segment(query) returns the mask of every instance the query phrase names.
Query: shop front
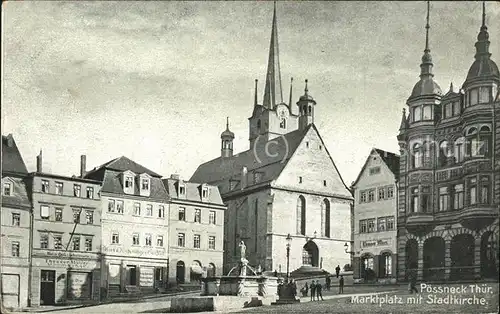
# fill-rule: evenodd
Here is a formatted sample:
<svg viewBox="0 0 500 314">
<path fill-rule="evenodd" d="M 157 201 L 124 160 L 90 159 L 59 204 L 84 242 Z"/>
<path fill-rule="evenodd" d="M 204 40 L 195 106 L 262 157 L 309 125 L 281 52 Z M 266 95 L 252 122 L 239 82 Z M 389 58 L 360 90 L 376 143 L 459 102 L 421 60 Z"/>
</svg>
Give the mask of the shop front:
<svg viewBox="0 0 500 314">
<path fill-rule="evenodd" d="M 131 293 L 136 292 L 147 293 L 151 293 L 158 289 L 164 289 L 168 272 L 168 261 L 165 248 L 116 248 L 103 246 L 103 261 L 104 277 L 103 284 L 109 298 L 120 293 Z"/>
<path fill-rule="evenodd" d="M 32 283 L 32 302 L 34 306 L 42 305 L 65 304 L 100 301 L 100 288 L 101 272 L 100 265 L 101 263 L 99 254 L 89 254 L 76 252 L 58 251 L 37 251 L 33 252 Z"/>
</svg>

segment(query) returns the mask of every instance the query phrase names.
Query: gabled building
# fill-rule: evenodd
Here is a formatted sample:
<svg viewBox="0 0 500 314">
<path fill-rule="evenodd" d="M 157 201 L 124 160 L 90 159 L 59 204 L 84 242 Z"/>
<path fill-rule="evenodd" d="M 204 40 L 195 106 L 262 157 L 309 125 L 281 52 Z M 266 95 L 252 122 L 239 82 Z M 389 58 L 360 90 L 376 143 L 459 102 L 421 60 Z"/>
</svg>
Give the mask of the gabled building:
<svg viewBox="0 0 500 314">
<path fill-rule="evenodd" d="M 239 259 L 239 246 L 242 241 L 246 244 L 247 258 L 252 266 L 268 271 L 287 272 L 287 242 L 290 246 L 289 270 L 313 271 L 318 272 L 322 269 L 333 272 L 336 266 L 350 264 L 350 256 L 344 251 L 344 245 L 350 241 L 352 195 L 344 183 L 322 138 L 314 123 L 314 117 L 317 113 L 316 102 L 309 92 L 306 79 L 305 91 L 296 104 L 297 109 L 293 109 L 291 92 L 288 104 L 284 102 L 281 79 L 279 59 L 277 20 L 275 7 L 273 17 L 270 49 L 263 103 L 258 104 L 257 81 L 252 114 L 249 120 L 249 134 L 250 148 L 238 154 L 233 154 L 234 133 L 229 130 L 229 124 L 221 135 L 221 156 L 199 166 L 190 180 L 217 186 L 227 207 L 224 225 L 224 273 L 228 272 Z"/>
<path fill-rule="evenodd" d="M 465 80 L 458 92 L 453 87 L 444 95 L 432 72 L 433 65 L 429 43 L 429 10 L 428 6 L 426 44 L 422 61 L 420 78 L 407 101 L 409 116 L 404 113 L 398 137 L 401 153 L 399 182 L 398 243 L 398 279 L 405 280 L 411 275 L 421 280 L 476 280 L 482 278 L 498 278 L 499 256 L 500 162 L 500 75 L 498 67 L 491 57 L 489 35 L 486 23 L 486 9 L 483 1 L 482 24 L 477 38 L 475 59 L 470 67 Z"/>
<path fill-rule="evenodd" d="M 31 201 L 29 197 L 29 192 L 27 188 L 27 180 L 28 172 L 22 157 L 14 139 L 11 133 L 6 136 L 2 136 L 2 190 L 1 213 L 1 275 L 0 286 L 2 306 L 7 309 L 16 309 L 28 306 L 29 291 L 28 284 L 29 280 L 30 248 Z"/>
<path fill-rule="evenodd" d="M 169 221 L 169 282 L 181 284 L 186 283 L 199 284 L 202 277 L 210 277 L 223 275 L 222 271 L 223 263 L 224 223 L 225 207 L 217 187 L 212 185 L 189 182 L 180 179 L 178 175 L 172 175 L 169 179 L 162 179 L 170 200 L 168 217 Z"/>
<path fill-rule="evenodd" d="M 389 152 L 373 148 L 357 178 L 352 186 L 354 197 L 354 227 L 352 251 L 353 255 L 353 276 L 355 280 L 364 281 L 395 281 L 396 277 L 397 255 L 397 227 L 396 223 L 397 215 L 397 183 L 399 172 L 399 156 Z"/>
<path fill-rule="evenodd" d="M 83 178 L 96 180 L 101 183 L 102 223 L 102 287 L 108 297 L 123 292 L 150 292 L 157 288 L 164 288 L 167 281 L 168 267 L 168 221 L 167 217 L 168 205 L 168 194 L 161 180 L 162 176 L 123 156 L 112 160 L 88 172 L 83 174 Z"/>
<path fill-rule="evenodd" d="M 42 156 L 41 152 L 37 159 L 37 169 L 35 173 L 30 173 L 29 182 L 33 205 L 32 240 L 32 268 L 30 285 L 32 306 L 90 302 L 100 301 L 101 295 L 101 214 L 100 181 L 56 175 L 43 172 L 42 163 Z"/>
</svg>

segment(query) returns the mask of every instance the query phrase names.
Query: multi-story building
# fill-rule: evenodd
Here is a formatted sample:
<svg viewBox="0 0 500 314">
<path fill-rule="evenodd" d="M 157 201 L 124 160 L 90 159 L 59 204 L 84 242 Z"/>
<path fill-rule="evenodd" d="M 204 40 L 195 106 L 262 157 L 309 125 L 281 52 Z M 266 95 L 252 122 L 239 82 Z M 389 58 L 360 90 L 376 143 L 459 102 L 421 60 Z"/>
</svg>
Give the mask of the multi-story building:
<svg viewBox="0 0 500 314">
<path fill-rule="evenodd" d="M 238 262 L 240 242 L 244 241 L 249 263 L 264 270 L 285 272 L 287 268 L 287 245 L 290 245 L 289 270 L 321 272 L 320 268 L 333 272 L 336 266 L 350 264 L 350 256 L 343 247 L 350 241 L 352 195 L 344 183 L 320 134 L 313 122 L 316 112 L 316 102 L 309 93 L 306 79 L 305 93 L 300 97 L 295 110 L 292 105 L 292 92 L 288 104 L 284 103 L 280 71 L 276 11 L 275 7 L 272 25 L 271 40 L 263 103 L 258 105 L 257 82 L 253 109 L 249 122 L 250 149 L 233 156 L 233 145 L 234 135 L 227 126 L 221 137 L 221 156 L 199 166 L 189 181 L 204 182 L 218 186 L 227 208 L 224 225 L 224 267 L 226 272 Z"/>
<path fill-rule="evenodd" d="M 32 193 L 33 211 L 32 238 L 33 242 L 32 249 L 31 294 L 31 302 L 33 306 L 50 304 L 93 302 L 100 301 L 101 262 L 100 250 L 101 242 L 101 215 L 100 182 L 76 177 L 69 177 L 44 173 L 42 167 L 42 155 L 37 156 L 37 171 L 30 174 L 30 189 Z"/>
<path fill-rule="evenodd" d="M 222 275 L 223 258 L 224 216 L 225 207 L 217 187 L 209 185 L 183 181 L 178 175 L 173 175 L 168 179 L 164 179 L 163 182 L 170 198 L 169 219 L 169 282 L 183 283 L 187 282 L 194 283 L 199 283 L 201 277 L 208 276 Z"/>
<path fill-rule="evenodd" d="M 102 222 L 102 265 L 103 287 L 108 296 L 122 292 L 149 292 L 157 288 L 164 288 L 167 279 L 168 269 L 168 235 L 167 202 L 168 196 L 160 175 L 123 156 L 112 160 L 86 173 L 83 177 L 101 182 Z"/>
<path fill-rule="evenodd" d="M 354 195 L 354 227 L 352 251 L 353 257 L 353 278 L 365 281 L 373 280 L 384 281 L 395 281 L 397 260 L 397 233 L 396 229 L 397 207 L 397 180 L 399 172 L 399 156 L 389 152 L 373 148 L 352 187 Z"/>
<path fill-rule="evenodd" d="M 29 198 L 26 184 L 28 172 L 26 167 L 12 134 L 6 136 L 2 136 L 2 191 L 1 214 L 1 276 L 0 284 L 1 298 L 1 302 L 4 309 L 15 309 L 24 307 L 28 305 L 28 291 L 30 256 L 30 245 L 31 203 Z"/>
<path fill-rule="evenodd" d="M 402 280 L 410 275 L 425 280 L 452 280 L 475 279 L 498 276 L 498 251 L 500 187 L 500 75 L 498 67 L 491 58 L 489 36 L 486 24 L 485 5 L 483 1 L 482 24 L 477 38 L 475 60 L 470 67 L 465 80 L 458 92 L 454 90 L 452 85 L 447 93 L 443 94 L 432 73 L 433 64 L 430 52 L 428 36 L 429 26 L 427 21 L 426 45 L 422 59 L 420 80 L 415 86 L 407 102 L 409 109 L 409 118 L 404 113 L 398 138 L 401 151 L 399 183 L 398 242 L 398 278 Z"/>
</svg>

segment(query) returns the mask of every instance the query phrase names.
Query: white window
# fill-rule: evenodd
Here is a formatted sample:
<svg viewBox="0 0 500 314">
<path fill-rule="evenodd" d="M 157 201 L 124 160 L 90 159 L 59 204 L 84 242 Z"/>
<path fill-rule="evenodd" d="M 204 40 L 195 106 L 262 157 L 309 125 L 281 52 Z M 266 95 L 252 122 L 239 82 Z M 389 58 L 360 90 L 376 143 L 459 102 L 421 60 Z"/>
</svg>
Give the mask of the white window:
<svg viewBox="0 0 500 314">
<path fill-rule="evenodd" d="M 146 216 L 152 217 L 153 215 L 153 205 L 149 204 L 147 204 L 146 207 Z"/>
<path fill-rule="evenodd" d="M 477 202 L 477 179 L 475 178 L 470 178 L 468 184 L 469 204 L 472 205 L 476 204 Z"/>
<path fill-rule="evenodd" d="M 365 191 L 361 191 L 360 194 L 360 203 L 366 203 L 367 201 L 367 192 Z"/>
<path fill-rule="evenodd" d="M 185 195 L 185 185 L 179 185 L 179 195 Z"/>
<path fill-rule="evenodd" d="M 50 213 L 49 206 L 45 205 L 41 205 L 40 208 L 40 215 L 42 219 L 49 219 Z"/>
<path fill-rule="evenodd" d="M 73 236 L 72 243 L 72 249 L 75 251 L 79 251 L 80 249 L 80 237 L 78 236 Z"/>
<path fill-rule="evenodd" d="M 178 220 L 181 221 L 185 221 L 185 208 L 181 207 L 178 210 Z"/>
<path fill-rule="evenodd" d="M 159 235 L 157 237 L 157 241 L 156 246 L 161 247 L 163 247 L 163 236 Z"/>
<path fill-rule="evenodd" d="M 185 234 L 183 233 L 178 233 L 178 241 L 177 245 L 180 247 L 185 247 Z"/>
<path fill-rule="evenodd" d="M 439 189 L 439 211 L 444 211 L 448 210 L 449 206 L 449 199 L 448 188 L 446 187 L 442 187 L 440 188 Z"/>
<path fill-rule="evenodd" d="M 85 240 L 85 251 L 92 251 L 92 237 L 86 237 Z"/>
<path fill-rule="evenodd" d="M 80 218 L 81 210 L 79 209 L 73 209 L 73 222 L 76 223 L 80 223 Z"/>
<path fill-rule="evenodd" d="M 10 196 L 12 192 L 12 188 L 11 183 L 6 182 L 6 183 L 3 184 L 3 195 L 6 196 Z"/>
<path fill-rule="evenodd" d="M 129 176 L 126 176 L 125 179 L 125 188 L 133 188 L 133 177 Z"/>
<path fill-rule="evenodd" d="M 48 248 L 49 238 L 48 234 L 40 234 L 40 248 L 45 249 L 47 249 Z"/>
<path fill-rule="evenodd" d="M 160 205 L 158 209 L 158 218 L 164 218 L 165 216 L 165 209 L 163 205 Z"/>
<path fill-rule="evenodd" d="M 387 189 L 387 198 L 390 199 L 394 197 L 394 187 L 392 186 L 388 186 Z"/>
<path fill-rule="evenodd" d="M 358 232 L 363 233 L 367 233 L 367 220 L 360 220 L 360 231 Z"/>
<path fill-rule="evenodd" d="M 299 176 L 299 183 L 303 183 L 301 182 L 303 181 L 301 176 Z"/>
<path fill-rule="evenodd" d="M 138 233 L 134 233 L 133 236 L 133 245 L 140 245 L 140 240 L 139 235 Z"/>
<path fill-rule="evenodd" d="M 145 245 L 148 246 L 152 246 L 152 238 L 151 234 L 146 234 L 145 239 Z"/>
<path fill-rule="evenodd" d="M 368 231 L 369 233 L 377 231 L 375 229 L 375 219 L 368 219 Z"/>
<path fill-rule="evenodd" d="M 386 218 L 384 217 L 380 217 L 382 218 L 378 218 L 377 224 L 378 222 L 377 231 L 381 232 L 382 231 L 386 231 Z"/>
<path fill-rule="evenodd" d="M 368 202 L 372 202 L 375 201 L 375 190 L 373 189 L 371 190 L 369 190 L 368 193 Z"/>
<path fill-rule="evenodd" d="M 215 236 L 209 236 L 208 242 L 209 246 L 209 249 L 211 249 L 215 250 Z"/>
<path fill-rule="evenodd" d="M 482 87 L 480 88 L 479 99 L 479 103 L 488 103 L 490 102 L 491 88 L 489 87 Z"/>
<path fill-rule="evenodd" d="M 475 89 L 471 89 L 469 93 L 469 105 L 476 105 L 478 102 L 479 101 L 478 96 L 478 90 L 476 87 Z"/>
<path fill-rule="evenodd" d="M 422 120 L 422 117 L 421 108 L 422 107 L 418 106 L 414 108 L 413 109 L 413 121 L 416 122 Z"/>
<path fill-rule="evenodd" d="M 87 187 L 86 190 L 87 194 L 86 192 L 86 197 L 90 199 L 93 199 L 94 197 L 94 191 L 93 187 Z"/>
<path fill-rule="evenodd" d="M 464 188 L 463 184 L 458 184 L 454 186 L 454 209 L 462 209 L 464 205 Z"/>
<path fill-rule="evenodd" d="M 80 197 L 81 195 L 81 186 L 76 184 L 74 184 L 74 196 L 76 197 Z"/>
<path fill-rule="evenodd" d="M 141 204 L 139 203 L 134 203 L 134 215 L 139 216 L 141 215 Z"/>
<path fill-rule="evenodd" d="M 394 216 L 389 216 L 391 217 L 386 217 L 387 222 L 385 223 L 387 223 L 386 228 L 387 226 L 386 230 L 394 230 L 395 228 L 395 224 L 394 226 L 395 220 Z"/>
<path fill-rule="evenodd" d="M 432 114 L 432 106 L 430 105 L 427 105 L 423 106 L 423 120 L 431 120 L 433 119 Z"/>
<path fill-rule="evenodd" d="M 19 213 L 12 213 L 12 226 L 20 226 L 20 222 L 21 214 Z"/>
<path fill-rule="evenodd" d="M 20 242 L 16 241 L 13 241 L 12 244 L 12 256 L 15 257 L 19 257 L 20 255 Z"/>
<path fill-rule="evenodd" d="M 149 184 L 150 180 L 146 178 L 147 179 L 142 179 L 141 182 L 142 182 L 141 187 L 142 190 L 149 190 Z"/>
<path fill-rule="evenodd" d="M 386 199 L 386 193 L 385 188 L 381 187 L 382 188 L 378 188 L 378 200 L 382 200 Z"/>
<path fill-rule="evenodd" d="M 460 113 L 461 109 L 460 102 L 456 101 L 454 101 L 452 106 L 453 108 L 453 116 L 461 114 Z"/>
<path fill-rule="evenodd" d="M 112 236 L 112 244 L 119 244 L 119 234 L 117 233 L 113 233 Z"/>
<path fill-rule="evenodd" d="M 47 180 L 42 180 L 42 192 L 45 193 L 49 193 L 49 181 Z"/>
<path fill-rule="evenodd" d="M 62 243 L 62 235 L 56 235 L 53 237 L 54 243 L 54 249 L 59 250 L 61 250 L 63 248 Z"/>
<path fill-rule="evenodd" d="M 55 182 L 55 194 L 57 194 L 62 195 L 63 193 L 63 183 L 59 182 Z"/>
<path fill-rule="evenodd" d="M 86 224 L 93 224 L 94 212 L 95 211 L 90 210 L 86 210 L 85 215 L 86 220 Z"/>
<path fill-rule="evenodd" d="M 117 201 L 116 202 L 116 209 L 117 213 L 122 214 L 123 214 L 124 210 L 124 201 L 120 200 L 119 200 Z"/>
<path fill-rule="evenodd" d="M 202 191 L 202 198 L 207 198 L 208 196 L 208 188 L 206 187 L 204 187 Z"/>
<path fill-rule="evenodd" d="M 196 248 L 200 248 L 200 235 L 196 234 L 195 233 L 193 240 L 193 247 Z"/>
<path fill-rule="evenodd" d="M 214 211 L 210 211 L 209 214 L 209 224 L 216 224 L 216 212 Z"/>
<path fill-rule="evenodd" d="M 115 200 L 110 199 L 109 201 L 108 199 L 108 212 L 115 212 Z"/>
<path fill-rule="evenodd" d="M 453 104 L 451 103 L 447 103 L 449 104 L 445 104 L 445 106 L 443 118 L 449 118 L 453 116 L 452 107 Z"/>
<path fill-rule="evenodd" d="M 201 210 L 199 209 L 195 209 L 194 220 L 194 222 L 199 223 L 201 223 Z"/>
</svg>

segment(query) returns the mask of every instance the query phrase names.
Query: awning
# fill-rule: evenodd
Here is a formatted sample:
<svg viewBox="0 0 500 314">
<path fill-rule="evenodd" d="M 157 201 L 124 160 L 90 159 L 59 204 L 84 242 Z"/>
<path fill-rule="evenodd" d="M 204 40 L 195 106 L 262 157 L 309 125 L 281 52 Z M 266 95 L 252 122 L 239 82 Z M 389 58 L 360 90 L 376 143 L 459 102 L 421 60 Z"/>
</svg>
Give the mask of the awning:
<svg viewBox="0 0 500 314">
<path fill-rule="evenodd" d="M 197 274 L 203 274 L 204 272 L 201 266 L 197 265 L 192 265 L 191 268 L 191 272 Z"/>
</svg>

